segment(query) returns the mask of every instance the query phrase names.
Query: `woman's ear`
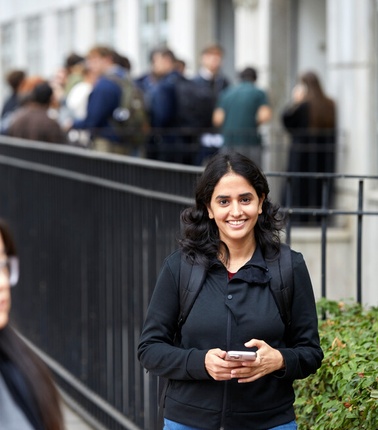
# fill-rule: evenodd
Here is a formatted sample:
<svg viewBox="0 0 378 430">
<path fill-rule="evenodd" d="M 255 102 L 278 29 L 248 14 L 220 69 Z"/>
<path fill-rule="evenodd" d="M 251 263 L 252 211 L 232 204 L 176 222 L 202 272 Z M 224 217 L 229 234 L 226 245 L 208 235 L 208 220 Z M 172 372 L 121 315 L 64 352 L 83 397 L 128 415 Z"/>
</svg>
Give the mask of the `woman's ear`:
<svg viewBox="0 0 378 430">
<path fill-rule="evenodd" d="M 262 209 L 263 203 L 265 199 L 265 194 L 263 193 L 261 197 L 260 196 L 259 201 L 258 214 L 261 214 L 262 213 Z"/>
<path fill-rule="evenodd" d="M 214 216 L 212 211 L 210 207 L 208 205 L 207 207 L 209 219 L 214 219 Z"/>
</svg>

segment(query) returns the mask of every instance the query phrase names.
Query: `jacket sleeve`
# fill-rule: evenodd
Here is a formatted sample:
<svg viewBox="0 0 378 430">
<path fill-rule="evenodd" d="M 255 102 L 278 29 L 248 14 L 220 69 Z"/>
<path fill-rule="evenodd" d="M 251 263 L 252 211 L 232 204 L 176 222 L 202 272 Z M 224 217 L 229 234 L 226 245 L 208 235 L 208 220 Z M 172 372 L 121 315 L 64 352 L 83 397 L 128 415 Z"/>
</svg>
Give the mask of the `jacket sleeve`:
<svg viewBox="0 0 378 430">
<path fill-rule="evenodd" d="M 284 126 L 289 133 L 296 133 L 294 134 L 302 133 L 302 135 L 309 125 L 309 108 L 307 103 L 299 103 L 286 107 L 282 113 L 281 119 Z"/>
<path fill-rule="evenodd" d="M 292 306 L 292 320 L 288 335 L 288 347 L 279 349 L 284 358 L 286 367 L 285 370 L 281 376 L 289 380 L 302 379 L 315 372 L 320 367 L 323 357 L 323 352 L 320 346 L 320 342 L 318 330 L 318 319 L 317 315 L 314 295 L 309 274 L 304 260 L 302 254 L 292 251 L 294 288 Z"/>
<path fill-rule="evenodd" d="M 156 127 L 162 127 L 160 128 L 168 127 L 174 125 L 177 109 L 177 102 L 175 88 L 173 83 L 169 81 L 163 82 L 157 85 L 157 87 L 154 92 L 151 102 L 151 109 L 153 112 L 153 125 Z"/>
<path fill-rule="evenodd" d="M 85 119 L 75 120 L 73 124 L 73 128 L 80 129 L 95 129 L 100 127 L 104 127 L 108 125 L 108 121 L 111 117 L 114 111 L 120 104 L 122 90 L 115 82 L 103 79 L 99 84 L 95 86 L 88 99 L 87 114 Z"/>
<path fill-rule="evenodd" d="M 208 350 L 199 350 L 194 348 L 188 349 L 184 349 L 174 345 L 174 339 L 176 331 L 180 309 L 179 302 L 179 257 L 171 264 L 173 260 L 168 258 L 165 262 L 158 278 L 148 309 L 138 348 L 138 358 L 143 366 L 148 370 L 155 375 L 162 376 L 172 379 L 180 380 L 211 379 L 204 366 L 205 356 Z"/>
</svg>

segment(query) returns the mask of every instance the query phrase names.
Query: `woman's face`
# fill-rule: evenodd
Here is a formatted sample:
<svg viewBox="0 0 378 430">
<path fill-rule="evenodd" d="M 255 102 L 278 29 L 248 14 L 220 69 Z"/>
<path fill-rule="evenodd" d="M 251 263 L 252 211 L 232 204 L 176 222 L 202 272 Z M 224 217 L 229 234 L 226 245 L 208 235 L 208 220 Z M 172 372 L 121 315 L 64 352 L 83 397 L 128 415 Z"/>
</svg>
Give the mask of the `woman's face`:
<svg viewBox="0 0 378 430">
<path fill-rule="evenodd" d="M 0 329 L 2 329 L 6 326 L 8 322 L 11 302 L 10 293 L 9 275 L 6 268 L 1 268 L 3 266 L 0 264 L 0 325 Z M 8 258 L 7 257 L 3 240 L 1 233 L 0 234 L 0 263 Z"/>
<path fill-rule="evenodd" d="M 215 187 L 213 192 L 208 210 L 209 217 L 214 220 L 219 230 L 220 239 L 225 242 L 228 246 L 251 242 L 254 245 L 254 228 L 258 219 L 258 215 L 262 213 L 262 205 L 264 200 L 264 196 L 259 198 L 254 188 L 243 176 L 233 173 L 228 173 L 221 178 Z"/>
</svg>

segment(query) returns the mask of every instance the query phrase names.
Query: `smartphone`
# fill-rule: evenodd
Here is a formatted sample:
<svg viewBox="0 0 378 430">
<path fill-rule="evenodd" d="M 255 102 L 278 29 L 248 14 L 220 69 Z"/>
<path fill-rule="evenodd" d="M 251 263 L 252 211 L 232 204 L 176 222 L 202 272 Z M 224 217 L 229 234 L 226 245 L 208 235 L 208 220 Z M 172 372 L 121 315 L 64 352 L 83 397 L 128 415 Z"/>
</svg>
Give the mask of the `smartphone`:
<svg viewBox="0 0 378 430">
<path fill-rule="evenodd" d="M 226 355 L 226 360 L 237 361 L 252 361 L 256 360 L 256 352 L 252 351 L 228 351 Z"/>
</svg>

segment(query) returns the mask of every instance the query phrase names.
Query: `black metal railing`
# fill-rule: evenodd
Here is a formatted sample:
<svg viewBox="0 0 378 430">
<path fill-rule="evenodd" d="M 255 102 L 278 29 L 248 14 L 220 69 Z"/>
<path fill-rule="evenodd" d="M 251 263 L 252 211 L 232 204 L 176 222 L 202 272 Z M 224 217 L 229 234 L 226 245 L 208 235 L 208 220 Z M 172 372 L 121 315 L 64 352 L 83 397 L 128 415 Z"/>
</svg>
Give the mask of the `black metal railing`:
<svg viewBox="0 0 378 430">
<path fill-rule="evenodd" d="M 136 350 L 148 302 L 163 259 L 176 248 L 180 211 L 193 203 L 193 190 L 201 168 L 105 154 L 65 146 L 15 140 L 0 136 L 0 216 L 8 220 L 15 234 L 21 260 L 21 277 L 19 285 L 13 291 L 13 320 L 22 334 L 44 354 L 62 389 L 103 426 L 110 429 L 154 429 L 157 412 L 157 380 L 145 373 L 136 358 Z M 290 205 L 290 184 L 294 177 L 303 177 L 307 174 L 267 173 L 268 178 L 285 190 L 289 221 L 285 237 L 289 243 L 294 225 L 289 219 L 295 215 L 309 215 L 321 232 L 322 262 L 322 294 L 326 296 L 326 255 L 327 235 L 336 216 L 352 216 L 357 218 L 356 264 L 357 268 L 356 296 L 361 302 L 362 245 L 363 237 L 362 224 L 366 216 L 377 216 L 378 212 L 364 210 L 364 185 L 377 186 L 378 177 L 366 177 L 324 174 L 307 175 L 323 183 L 323 206 L 316 208 L 295 208 Z M 357 203 L 355 209 L 347 210 L 327 207 L 329 182 L 351 189 Z"/>
</svg>

